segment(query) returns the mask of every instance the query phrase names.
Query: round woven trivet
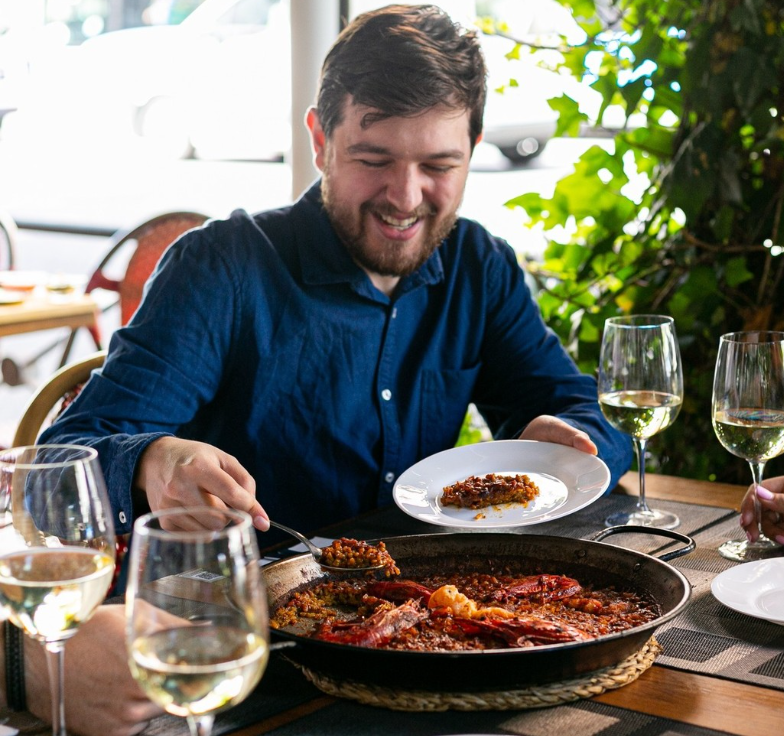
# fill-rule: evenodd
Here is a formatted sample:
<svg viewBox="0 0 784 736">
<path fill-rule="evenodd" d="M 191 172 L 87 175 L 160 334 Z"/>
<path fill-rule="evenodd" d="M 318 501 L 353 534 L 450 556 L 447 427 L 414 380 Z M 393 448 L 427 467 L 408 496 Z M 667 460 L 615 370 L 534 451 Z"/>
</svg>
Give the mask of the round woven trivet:
<svg viewBox="0 0 784 736">
<path fill-rule="evenodd" d="M 549 707 L 595 696 L 609 690 L 617 689 L 634 681 L 651 666 L 663 649 L 653 636 L 641 649 L 619 663 L 574 679 L 516 690 L 500 692 L 475 692 L 441 693 L 418 690 L 404 690 L 364 684 L 353 681 L 338 681 L 304 667 L 300 667 L 307 678 L 318 688 L 329 695 L 354 700 L 366 705 L 405 711 L 444 711 L 517 710 Z"/>
</svg>

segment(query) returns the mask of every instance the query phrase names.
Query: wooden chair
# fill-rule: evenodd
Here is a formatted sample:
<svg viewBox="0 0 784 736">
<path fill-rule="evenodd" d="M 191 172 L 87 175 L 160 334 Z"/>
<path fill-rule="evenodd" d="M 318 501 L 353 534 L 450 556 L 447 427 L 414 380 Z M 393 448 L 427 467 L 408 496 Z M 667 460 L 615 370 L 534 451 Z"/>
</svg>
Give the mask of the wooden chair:
<svg viewBox="0 0 784 736">
<path fill-rule="evenodd" d="M 37 390 L 28 403 L 17 426 L 13 442 L 14 446 L 34 445 L 40 433 L 75 397 L 89 378 L 93 370 L 102 366 L 106 356 L 106 351 L 99 351 L 62 367 L 56 372 Z"/>
<path fill-rule="evenodd" d="M 92 371 L 102 366 L 107 352 L 102 350 L 66 365 L 54 373 L 37 391 L 28 403 L 17 426 L 14 438 L 14 446 L 36 445 L 38 436 L 44 427 L 49 425 L 76 397 L 83 386 L 89 379 Z M 124 586 L 124 565 L 130 540 L 130 534 L 117 535 L 116 544 L 116 564 L 113 582 L 108 595 L 119 594 Z M 12 513 L 15 518 L 14 523 L 24 535 L 34 534 L 34 526 L 25 527 L 23 517 L 27 515 L 25 511 L 16 507 L 13 500 L 22 496 L 15 494 L 12 498 Z"/>
</svg>

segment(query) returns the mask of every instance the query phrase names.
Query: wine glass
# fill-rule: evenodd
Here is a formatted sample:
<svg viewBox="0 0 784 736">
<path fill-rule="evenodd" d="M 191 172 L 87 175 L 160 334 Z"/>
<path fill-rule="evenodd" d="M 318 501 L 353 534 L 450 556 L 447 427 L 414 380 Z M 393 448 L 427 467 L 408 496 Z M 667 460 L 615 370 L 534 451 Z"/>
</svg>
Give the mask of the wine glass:
<svg viewBox="0 0 784 736">
<path fill-rule="evenodd" d="M 679 413 L 683 399 L 683 384 L 682 369 L 674 322 L 671 317 L 656 315 L 637 315 L 606 319 L 600 353 L 598 383 L 599 403 L 605 418 L 618 430 L 632 437 L 637 457 L 639 472 L 639 498 L 634 512 L 616 512 L 604 521 L 609 525 L 639 525 L 669 529 L 677 527 L 680 519 L 674 513 L 648 508 L 645 497 L 645 452 L 648 439 L 670 426 Z"/>
<path fill-rule="evenodd" d="M 126 601 L 128 654 L 132 674 L 149 698 L 169 713 L 186 718 L 192 736 L 210 736 L 215 714 L 244 700 L 260 680 L 267 663 L 269 634 L 267 604 L 255 535 L 250 516 L 243 512 L 205 506 L 157 511 L 138 518 L 134 525 Z"/>
<path fill-rule="evenodd" d="M 3 530 L 6 535 L 0 560 L 0 604 L 6 616 L 32 638 L 43 643 L 46 652 L 52 696 L 52 732 L 54 736 L 65 736 L 63 675 L 65 643 L 91 615 L 104 599 L 112 581 L 115 568 L 115 539 L 111 511 L 97 454 L 93 448 L 68 445 L 40 445 L 14 448 L 0 452 L 0 488 L 10 501 L 11 525 Z"/>
<path fill-rule="evenodd" d="M 712 420 L 715 433 L 723 447 L 733 454 L 749 461 L 754 489 L 761 484 L 765 463 L 784 452 L 784 332 L 749 331 L 725 334 L 721 336 L 714 377 L 712 403 Z M 754 506 L 759 532 L 757 541 L 727 541 L 718 548 L 724 558 L 741 561 L 760 559 L 781 549 L 778 545 L 763 534 L 760 526 L 760 504 L 754 493 Z"/>
</svg>

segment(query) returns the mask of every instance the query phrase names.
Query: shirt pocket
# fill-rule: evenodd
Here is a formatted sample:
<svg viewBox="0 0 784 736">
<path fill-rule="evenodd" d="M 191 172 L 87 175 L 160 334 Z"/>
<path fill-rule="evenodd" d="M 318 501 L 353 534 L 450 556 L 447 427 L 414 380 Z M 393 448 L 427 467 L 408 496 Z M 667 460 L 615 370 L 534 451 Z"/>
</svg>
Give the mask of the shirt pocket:
<svg viewBox="0 0 784 736">
<path fill-rule="evenodd" d="M 455 446 L 477 379 L 480 367 L 476 366 L 468 369 L 450 370 L 425 370 L 422 374 L 421 384 L 420 455 L 424 457 Z"/>
</svg>

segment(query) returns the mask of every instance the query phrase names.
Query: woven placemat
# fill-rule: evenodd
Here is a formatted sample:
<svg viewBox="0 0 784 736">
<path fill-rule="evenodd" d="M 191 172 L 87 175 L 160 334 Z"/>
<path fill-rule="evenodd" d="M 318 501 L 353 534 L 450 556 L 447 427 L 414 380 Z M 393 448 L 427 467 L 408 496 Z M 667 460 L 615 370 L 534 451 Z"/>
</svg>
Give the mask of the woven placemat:
<svg viewBox="0 0 784 736">
<path fill-rule="evenodd" d="M 618 664 L 601 669 L 578 678 L 511 691 L 493 692 L 438 693 L 419 690 L 401 690 L 349 681 L 339 681 L 304 667 L 299 667 L 309 681 L 326 694 L 356 701 L 366 705 L 404 711 L 430 712 L 452 710 L 468 711 L 491 710 L 518 710 L 548 707 L 593 697 L 609 690 L 617 689 L 634 681 L 651 666 L 656 658 L 663 651 L 660 645 L 653 636 L 642 648 Z"/>
</svg>

